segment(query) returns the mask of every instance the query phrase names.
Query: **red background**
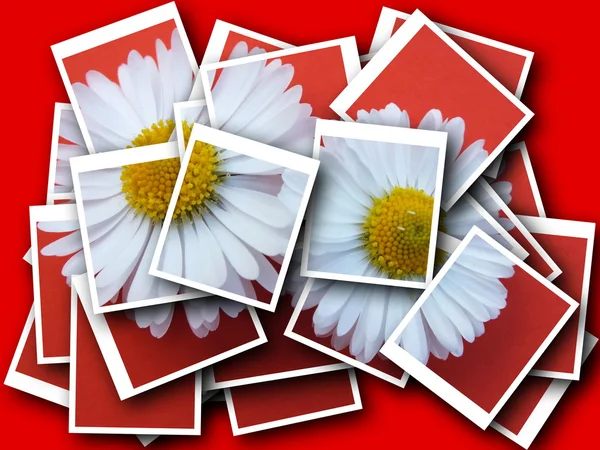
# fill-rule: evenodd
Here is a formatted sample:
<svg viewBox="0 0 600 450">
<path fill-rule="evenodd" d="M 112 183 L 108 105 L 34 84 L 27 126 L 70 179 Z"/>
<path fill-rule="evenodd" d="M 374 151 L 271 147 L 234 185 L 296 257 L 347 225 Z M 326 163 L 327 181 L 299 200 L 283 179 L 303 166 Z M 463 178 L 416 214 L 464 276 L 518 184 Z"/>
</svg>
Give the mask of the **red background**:
<svg viewBox="0 0 600 450">
<path fill-rule="evenodd" d="M 215 20 L 221 19 L 296 45 L 306 44 L 356 34 L 362 54 L 368 51 L 382 5 L 409 12 L 418 7 L 433 20 L 534 51 L 535 57 L 522 99 L 536 114 L 520 137 L 527 143 L 548 217 L 600 222 L 598 171 L 600 157 L 591 140 L 597 126 L 596 106 L 599 102 L 596 71 L 591 70 L 590 45 L 597 43 L 597 14 L 590 8 L 561 4 L 559 9 L 516 0 L 488 4 L 472 0 L 441 2 L 433 0 L 372 2 L 355 5 L 339 0 L 311 0 L 285 5 L 278 1 L 199 2 L 192 0 L 178 0 L 177 4 L 199 61 Z M 13 2 L 8 5 L 7 20 L 1 30 L 3 42 L 12 42 L 19 35 L 21 45 L 5 45 L 5 103 L 11 106 L 2 110 L 3 123 L 11 125 L 9 136 L 28 142 L 17 151 L 5 151 L 4 179 L 8 186 L 18 189 L 18 195 L 9 195 L 4 210 L 11 215 L 4 223 L 4 275 L 4 313 L 0 344 L 0 370 L 7 371 L 32 302 L 31 269 L 21 258 L 29 245 L 28 205 L 45 203 L 54 101 L 68 102 L 50 50 L 50 45 L 161 4 L 160 0 L 106 0 L 90 14 L 83 13 L 81 0 L 58 0 L 44 3 Z M 224 408 L 210 405 L 203 417 L 202 438 L 161 438 L 149 447 L 155 449 L 197 448 L 198 444 L 221 449 L 299 449 L 341 446 L 371 446 L 395 440 L 405 447 L 432 448 L 458 444 L 463 448 L 492 449 L 516 449 L 521 448 L 493 430 L 482 431 L 412 379 L 404 391 L 370 375 L 358 373 L 364 411 L 234 438 Z M 7 446 L 81 448 L 141 449 L 136 437 L 68 435 L 65 408 L 0 385 L 3 439 Z M 594 350 L 583 368 L 582 381 L 573 384 L 530 449 L 586 448 L 598 438 L 597 415 L 600 392 L 600 351 Z M 599 292 L 594 280 L 600 279 L 600 263 L 593 266 L 587 330 L 600 335 L 600 310 L 595 303 Z"/>
<path fill-rule="evenodd" d="M 40 284 L 40 302 L 42 315 L 44 357 L 63 356 L 68 356 L 70 351 L 70 321 L 71 299 L 71 289 L 61 272 L 62 268 L 72 255 L 62 257 L 50 256 L 44 256 L 38 253 Z M 37 229 L 38 251 L 42 251 L 43 247 L 71 233 L 49 233 Z"/>
</svg>

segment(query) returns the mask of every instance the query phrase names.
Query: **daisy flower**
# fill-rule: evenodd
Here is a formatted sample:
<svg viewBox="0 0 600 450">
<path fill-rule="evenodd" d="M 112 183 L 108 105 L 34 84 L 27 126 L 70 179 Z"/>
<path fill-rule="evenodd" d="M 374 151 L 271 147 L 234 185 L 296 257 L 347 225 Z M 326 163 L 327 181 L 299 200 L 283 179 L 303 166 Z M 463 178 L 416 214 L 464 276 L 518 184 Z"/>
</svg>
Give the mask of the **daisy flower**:
<svg viewBox="0 0 600 450">
<path fill-rule="evenodd" d="M 215 114 L 215 122 L 213 127 L 266 144 L 311 157 L 313 144 L 316 118 L 311 116 L 312 108 L 308 103 L 300 103 L 302 95 L 302 86 L 298 85 L 290 86 L 294 75 L 294 67 L 290 64 L 282 64 L 281 58 L 268 61 L 257 61 L 233 66 L 220 69 L 216 82 L 212 85 L 210 97 Z M 238 42 L 227 59 L 235 59 L 243 56 L 264 53 L 264 49 L 254 48 L 249 52 L 246 42 Z M 211 78 L 215 76 L 215 71 L 206 74 Z"/>
<path fill-rule="evenodd" d="M 246 306 L 240 303 L 216 297 L 212 297 L 199 300 L 190 300 L 180 303 L 183 307 L 190 328 L 195 335 L 199 338 L 205 338 L 211 331 L 215 331 L 218 327 L 221 313 L 225 313 L 229 317 L 236 318 L 240 312 L 244 310 Z M 148 328 L 151 334 L 156 338 L 161 338 L 165 335 L 169 328 L 171 323 L 174 311 L 177 306 L 173 303 L 140 308 L 136 309 L 132 311 L 128 311 L 128 315 L 135 320 L 139 328 Z"/>
<path fill-rule="evenodd" d="M 485 323 L 498 317 L 501 311 L 506 305 L 507 291 L 500 279 L 513 277 L 514 271 L 512 262 L 501 256 L 482 239 L 472 241 L 445 275 L 430 298 L 423 305 L 400 336 L 398 344 L 426 365 L 430 354 L 440 359 L 446 359 L 450 353 L 457 357 L 462 355 L 464 348 L 463 340 L 471 343 L 485 332 Z M 331 337 L 331 346 L 337 351 L 347 350 L 358 362 L 369 363 L 376 356 L 383 345 L 413 306 L 423 290 L 314 279 L 309 281 L 310 289 L 302 306 L 303 311 L 315 308 L 312 320 L 314 332 L 317 337 Z M 441 254 L 439 260 L 445 259 Z"/>
<path fill-rule="evenodd" d="M 464 143 L 465 123 L 463 119 L 459 117 L 448 119 L 443 118 L 441 111 L 432 108 L 424 117 L 418 125 L 419 129 L 434 131 L 443 131 L 448 133 L 445 169 L 443 188 L 443 200 L 449 199 L 485 161 L 489 154 L 484 148 L 485 141 L 481 139 L 470 144 L 465 150 L 461 152 Z M 384 109 L 367 111 L 363 110 L 358 111 L 357 116 L 358 122 L 404 127 L 411 127 L 409 116 L 407 112 L 401 110 L 395 103 L 390 103 Z"/>
<path fill-rule="evenodd" d="M 68 193 L 73 191 L 73 184 L 69 160 L 72 157 L 82 156 L 88 154 L 84 140 L 74 114 L 72 110 L 61 110 L 60 114 L 59 133 L 59 141 L 57 145 L 57 157 L 55 175 L 55 182 L 54 193 Z"/>
<path fill-rule="evenodd" d="M 174 129 L 173 116 L 173 103 L 187 100 L 191 90 L 193 78 L 193 69 L 187 56 L 179 33 L 175 28 L 171 34 L 170 50 L 160 39 L 156 39 L 156 59 L 149 56 L 143 57 L 136 49 L 130 52 L 126 62 L 118 67 L 118 83 L 113 82 L 102 73 L 93 70 L 86 72 L 86 83 L 74 83 L 72 86 L 80 108 L 95 151 L 100 152 L 166 142 Z"/>
<path fill-rule="evenodd" d="M 311 214 L 307 256 L 306 270 L 311 271 L 406 281 L 425 282 L 433 254 L 431 235 L 434 218 L 440 212 L 434 208 L 437 176 L 439 169 L 439 149 L 432 147 L 413 146 L 402 144 L 323 136 L 324 145 L 319 152 L 321 166 L 318 182 L 319 195 L 314 198 L 314 209 Z"/>
<path fill-rule="evenodd" d="M 90 212 L 90 241 L 100 304 L 116 301 L 121 290 L 124 302 L 169 296 L 180 291 L 179 285 L 148 275 L 149 267 L 180 165 L 178 157 L 167 160 L 145 163 L 82 174 L 81 180 L 83 200 Z M 115 117 L 110 109 L 93 107 L 100 91 L 115 95 L 110 104 L 123 106 L 123 115 L 134 106 L 143 107 L 144 116 L 132 115 L 130 121 L 114 129 L 121 130 L 126 126 L 131 132 L 127 138 L 120 132 L 107 132 L 106 136 L 120 135 L 120 139 L 104 140 L 111 146 L 95 147 L 97 151 L 162 143 L 169 141 L 175 125 L 171 118 L 173 102 L 187 99 L 192 77 L 178 33 L 174 31 L 170 50 L 157 40 L 158 70 L 152 58 L 143 58 L 135 51 L 130 52 L 128 63 L 119 67 L 119 76 L 126 84 L 119 86 L 97 72 L 88 73 L 88 86 L 80 84 L 77 89 L 90 103 L 79 101 L 85 116 L 85 104 L 92 105 L 86 120 L 87 128 L 99 110 L 109 115 L 103 123 L 108 130 Z M 198 174 L 188 173 L 179 203 L 186 211 L 181 210 L 179 219 L 188 219 L 206 207 L 199 199 L 217 209 L 216 203 L 222 198 L 245 211 L 252 205 L 263 200 L 274 205 L 272 211 L 283 211 L 274 221 L 276 227 L 287 223 L 289 212 L 300 199 L 294 194 L 303 176 L 276 167 L 272 173 L 265 172 L 266 163 L 240 169 L 247 158 L 208 145 L 196 144 L 192 167 Z M 264 239 L 264 234 L 250 237 L 252 252 L 263 249 L 265 253 L 254 255 L 251 269 L 243 273 L 258 283 L 270 286 L 277 273 L 270 261 L 277 265 L 282 240 L 274 236 L 267 245 L 259 243 L 253 246 L 255 239 Z M 154 79 L 155 69 L 159 72 L 163 94 L 154 96 L 154 91 L 144 98 L 133 95 L 127 82 L 134 74 L 142 76 L 140 59 L 148 71 L 145 80 Z M 81 235 L 62 239 L 47 251 L 63 253 L 62 244 L 77 252 L 65 265 L 62 272 L 66 277 L 86 272 L 82 248 L 73 248 L 73 242 Z M 178 257 L 183 262 L 183 235 L 170 230 L 163 258 L 168 269 L 176 269 Z M 244 261 L 223 264 L 224 259 L 217 259 L 213 269 L 219 274 L 228 273 Z M 165 176 L 170 179 L 157 196 L 138 187 L 144 185 L 151 186 Z M 216 234 L 227 243 L 237 241 L 229 239 L 228 228 L 219 226 L 221 219 L 216 219 Z M 155 121 L 134 135 L 132 124 L 144 117 Z M 231 275 L 222 285 L 234 284 L 232 291 L 241 293 L 240 280 Z M 208 123 L 208 117 L 205 109 L 195 112 L 194 122 Z M 184 140 L 188 139 L 193 121 L 184 123 Z M 194 221 L 190 221 L 184 233 L 189 240 L 188 230 L 196 230 Z M 255 122 L 253 126 L 271 128 L 272 122 Z M 124 108 L 122 99 L 139 101 Z M 108 248 L 110 242 L 119 242 L 122 248 L 118 253 L 119 246 Z M 260 275 L 255 280 L 256 264 L 260 264 Z M 288 132 L 289 142 L 293 148 L 294 135 Z M 159 115 L 147 116 L 147 107 Z M 203 223 L 212 223 L 214 214 L 210 215 Z M 272 229 L 259 227 L 259 232 L 268 233 Z M 133 87 L 140 88 L 143 84 L 141 78 Z M 186 251 L 185 260 L 195 258 Z M 230 211 L 224 211 L 225 221 L 229 218 Z M 249 212 L 251 219 L 256 212 L 261 208 Z M 159 98 L 170 103 L 158 104 Z M 296 139 L 306 139 L 301 132 Z M 179 252 L 171 253 L 179 244 Z M 277 227 L 279 235 L 286 232 Z M 243 48 L 238 45 L 233 53 Z M 214 242 L 210 233 L 209 242 Z M 267 260 L 265 254 L 273 256 Z"/>
<path fill-rule="evenodd" d="M 301 198 L 293 195 L 280 197 L 281 192 L 301 190 L 303 193 L 308 181 L 308 175 L 232 151 L 197 141 L 193 146 L 189 162 L 166 236 L 157 269 L 172 276 L 220 289 L 252 299 L 258 299 L 261 291 L 273 292 L 277 280 L 281 256 L 285 254 L 300 204 Z"/>
</svg>

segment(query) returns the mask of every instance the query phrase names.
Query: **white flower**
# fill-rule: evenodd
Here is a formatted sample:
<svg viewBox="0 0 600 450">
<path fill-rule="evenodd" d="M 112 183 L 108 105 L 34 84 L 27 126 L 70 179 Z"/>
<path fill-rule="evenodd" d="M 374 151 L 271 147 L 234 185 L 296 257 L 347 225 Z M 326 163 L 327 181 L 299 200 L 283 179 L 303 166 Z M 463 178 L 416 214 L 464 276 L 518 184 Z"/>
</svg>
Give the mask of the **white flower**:
<svg viewBox="0 0 600 450">
<path fill-rule="evenodd" d="M 419 129 L 434 131 L 443 131 L 448 133 L 445 170 L 443 185 L 443 200 L 449 199 L 485 161 L 488 157 L 488 153 L 484 148 L 485 141 L 481 139 L 470 144 L 465 150 L 461 152 L 464 141 L 465 123 L 463 119 L 459 117 L 448 119 L 443 118 L 441 111 L 433 109 L 427 113 L 418 126 Z M 370 113 L 364 110 L 358 111 L 357 116 L 359 122 L 373 123 L 407 128 L 411 126 L 408 114 L 392 102 L 381 110 L 372 109 Z"/>
<path fill-rule="evenodd" d="M 319 155 L 321 162 L 313 213 L 307 269 L 313 271 L 424 282 L 430 257 L 432 223 L 434 216 L 434 194 L 442 186 L 436 186 L 436 177 L 439 165 L 439 152 L 437 148 L 322 136 L 323 142 Z M 386 117 L 381 117 L 381 123 L 387 123 Z"/>
<path fill-rule="evenodd" d="M 215 297 L 211 297 L 199 300 L 189 300 L 180 303 L 184 309 L 187 320 L 191 330 L 199 338 L 204 338 L 211 332 L 218 328 L 221 311 L 233 318 L 237 317 L 239 313 L 246 308 L 243 304 Z M 128 313 L 133 315 L 133 317 L 140 328 L 149 328 L 152 335 L 157 338 L 163 337 L 169 329 L 176 305 L 172 303 L 141 308 L 136 309 Z"/>
<path fill-rule="evenodd" d="M 212 87 L 211 93 L 216 119 L 213 127 L 286 150 L 310 156 L 312 151 L 316 118 L 311 116 L 312 108 L 309 104 L 300 103 L 302 95 L 302 86 L 298 85 L 290 86 L 294 73 L 294 67 L 290 64 L 282 64 L 281 59 L 275 59 L 268 62 L 264 60 L 227 67 L 222 69 L 216 82 Z M 254 48 L 249 52 L 246 42 L 239 42 L 234 48 L 228 59 L 235 59 L 242 56 L 264 53 L 261 48 Z"/>
<path fill-rule="evenodd" d="M 430 353 L 440 359 L 446 359 L 450 353 L 458 357 L 462 355 L 464 348 L 463 339 L 470 343 L 485 332 L 484 322 L 497 318 L 506 304 L 507 290 L 499 279 L 512 277 L 514 273 L 513 263 L 479 238 L 475 238 L 466 248 L 401 334 L 398 344 L 424 364 L 428 361 Z M 361 362 L 369 363 L 377 353 L 414 304 L 423 291 L 413 289 L 368 285 L 337 281 L 315 280 L 302 309 L 307 310 L 316 307 L 313 317 L 314 334 L 319 337 L 331 336 L 331 346 L 338 351 L 348 348 L 351 355 Z"/>
<path fill-rule="evenodd" d="M 301 187 L 302 193 L 308 181 L 307 175 L 231 151 L 196 142 L 183 185 L 157 268 L 165 273 L 257 300 L 254 282 L 273 293 L 279 272 L 274 266 L 285 253 L 299 206 L 299 198 L 293 196 L 280 198 L 278 194 L 292 188 L 286 186 Z M 199 173 L 196 181 L 189 181 L 194 173 Z M 205 160 L 212 162 L 207 167 Z"/>
<path fill-rule="evenodd" d="M 193 70 L 185 51 L 178 31 L 174 28 L 169 51 L 161 40 L 156 40 L 156 60 L 150 56 L 142 57 L 138 51 L 133 50 L 128 54 L 127 64 L 121 64 L 118 69 L 118 84 L 111 81 L 103 74 L 93 70 L 86 73 L 86 83 L 73 83 L 73 89 L 96 152 L 109 151 L 123 148 L 166 142 L 173 129 L 173 103 L 188 99 L 192 86 Z"/>
<path fill-rule="evenodd" d="M 73 191 L 73 185 L 69 159 L 72 157 L 82 156 L 88 154 L 87 149 L 73 111 L 67 110 L 62 110 L 60 114 L 59 133 L 59 138 L 69 142 L 67 143 L 59 141 L 57 149 L 57 158 L 55 176 L 55 184 L 54 193 L 68 193 Z"/>
</svg>

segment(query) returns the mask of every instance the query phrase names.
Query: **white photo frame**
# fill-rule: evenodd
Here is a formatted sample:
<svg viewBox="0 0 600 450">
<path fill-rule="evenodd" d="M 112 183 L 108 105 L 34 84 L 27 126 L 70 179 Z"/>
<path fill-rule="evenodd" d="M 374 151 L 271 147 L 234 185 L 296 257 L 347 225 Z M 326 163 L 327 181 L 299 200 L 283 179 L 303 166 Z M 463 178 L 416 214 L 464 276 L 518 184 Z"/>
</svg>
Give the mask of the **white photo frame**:
<svg viewBox="0 0 600 450">
<path fill-rule="evenodd" d="M 356 376 L 354 369 L 347 369 L 349 374 L 354 400 L 353 404 L 321 411 L 273 421 L 245 427 L 239 427 L 231 392 L 229 388 L 224 389 L 224 393 L 228 412 L 233 434 L 235 436 L 256 432 L 313 420 L 349 412 L 356 411 L 362 409 L 362 403 L 358 387 Z"/>
<path fill-rule="evenodd" d="M 97 153 L 88 130 L 68 74 L 64 64 L 63 59 L 118 39 L 135 33 L 156 25 L 173 20 L 182 42 L 187 57 L 190 64 L 190 69 L 196 76 L 198 66 L 178 11 L 175 2 L 171 2 L 158 7 L 141 13 L 92 31 L 51 46 L 60 74 L 66 89 L 88 150 L 92 154 Z"/>
<path fill-rule="evenodd" d="M 315 180 L 319 162 L 312 159 L 218 130 L 195 123 L 181 169 L 174 188 L 172 196 L 158 241 L 155 253 L 150 266 L 149 274 L 155 276 L 215 295 L 223 297 L 265 310 L 271 311 L 275 310 L 300 229 L 302 221 Z M 271 298 L 268 303 L 260 301 L 231 292 L 171 274 L 159 269 L 159 262 L 181 189 L 192 153 L 191 149 L 197 140 L 218 147 L 302 173 L 308 176 L 298 211 L 295 218 L 288 244 Z"/>
<path fill-rule="evenodd" d="M 191 126 L 198 121 L 197 119 L 202 111 L 202 110 L 206 108 L 206 100 L 193 100 L 195 101 L 179 102 L 173 104 L 174 111 L 175 131 L 176 139 L 181 160 L 184 160 L 185 148 L 185 139 L 183 127 L 183 121 L 185 121 Z"/>
<path fill-rule="evenodd" d="M 329 372 L 351 368 L 348 364 L 340 363 L 282 372 L 274 373 L 258 376 L 234 379 L 220 382 L 215 380 L 214 372 L 212 366 L 208 367 L 203 370 L 203 384 L 208 390 L 224 389 L 252 384 L 256 384 L 264 382 L 274 381 Z"/>
<path fill-rule="evenodd" d="M 349 37 L 303 46 L 290 48 L 273 52 L 259 54 L 238 59 L 230 60 L 208 64 L 203 64 L 200 68 L 198 76 L 204 88 L 205 97 L 211 125 L 216 124 L 216 115 L 214 102 L 211 94 L 212 78 L 211 73 L 215 72 L 220 69 L 261 61 L 269 60 L 334 47 L 340 47 L 346 77 L 348 84 L 361 70 L 361 66 L 355 38 L 353 37 Z"/>
<path fill-rule="evenodd" d="M 595 223 L 582 222 L 527 216 L 516 216 L 531 233 L 535 233 L 587 239 L 581 297 L 578 313 L 579 312 L 577 340 L 575 356 L 572 372 L 567 372 L 550 371 L 533 369 L 530 373 L 530 375 L 560 379 L 579 381 L 584 349 L 584 340 L 586 333 L 585 329 L 591 274 L 593 254 L 595 231 Z"/>
<path fill-rule="evenodd" d="M 63 201 L 74 200 L 74 192 L 55 192 L 55 187 L 59 145 L 59 139 L 61 136 L 61 124 L 64 117 L 69 114 L 74 114 L 72 106 L 69 104 L 56 102 L 54 108 L 53 125 L 51 142 L 47 194 L 47 200 L 46 204 L 50 205 L 55 204 L 56 201 Z"/>
<path fill-rule="evenodd" d="M 437 230 L 440 217 L 440 210 L 447 138 L 447 133 L 377 125 L 317 119 L 313 152 L 313 158 L 319 159 L 322 136 L 398 144 L 431 148 L 437 149 L 438 153 L 437 157 L 436 178 L 431 229 L 433 231 Z M 309 269 L 309 259 L 315 210 L 313 202 L 308 213 L 304 237 L 301 267 L 301 275 L 306 277 L 375 284 L 390 286 L 416 288 L 425 288 L 433 278 L 437 233 L 432 231 L 430 238 L 426 272 L 424 281 L 400 280 L 386 278 L 351 275 L 337 272 L 333 273 Z"/>
<path fill-rule="evenodd" d="M 34 302 L 36 338 L 36 344 L 37 360 L 38 364 L 70 363 L 69 355 L 55 356 L 45 356 L 43 338 L 43 320 L 40 284 L 39 251 L 37 232 L 37 224 L 41 222 L 72 221 L 78 221 L 77 210 L 75 204 L 65 204 L 63 205 L 41 206 L 30 206 L 29 210 L 30 222 L 31 252 L 31 258 Z"/>
<path fill-rule="evenodd" d="M 412 376 L 466 417 L 483 429 L 487 428 L 527 374 L 578 307 L 577 303 L 567 295 L 524 263 L 517 257 L 476 227 L 472 229 L 446 263 L 435 278 L 385 343 L 380 352 L 405 370 Z M 562 299 L 569 307 L 565 313 L 495 405 L 489 413 L 445 380 L 424 365 L 396 343 L 400 335 L 461 254 L 475 237 L 480 238 L 513 263 Z"/>
<path fill-rule="evenodd" d="M 95 314 L 136 308 L 204 297 L 209 295 L 203 292 L 191 292 L 149 299 L 140 300 L 135 302 L 100 305 L 95 280 L 95 274 L 85 213 L 85 206 L 82 200 L 82 190 L 79 178 L 81 174 L 99 170 L 119 167 L 166 159 L 179 157 L 177 143 L 173 142 L 143 147 L 100 153 L 71 159 L 71 166 L 73 177 L 78 216 L 84 249 L 84 253 L 92 299 L 92 303 Z"/>
<path fill-rule="evenodd" d="M 354 121 L 346 112 L 368 87 L 385 69 L 420 30 L 426 27 L 434 33 L 466 62 L 483 77 L 510 102 L 523 113 L 523 117 L 495 148 L 489 152 L 485 162 L 441 205 L 444 210 L 449 210 L 452 206 L 480 176 L 532 117 L 533 113 L 488 72 L 420 11 L 416 10 L 405 23 L 390 39 L 384 47 L 375 54 L 365 69 L 361 71 L 349 85 L 334 101 L 330 106 L 345 121 Z"/>
<path fill-rule="evenodd" d="M 511 53 L 519 55 L 525 58 L 525 63 L 522 70 L 517 89 L 514 95 L 520 100 L 531 65 L 534 53 L 530 51 L 498 41 L 491 39 L 472 33 L 437 23 L 435 23 L 445 34 L 452 36 L 456 36 L 483 44 Z M 383 46 L 392 36 L 396 19 L 408 20 L 412 15 L 383 6 L 377 25 L 376 30 L 368 53 L 375 53 L 380 50 Z"/>
<path fill-rule="evenodd" d="M 201 431 L 202 378 L 201 371 L 196 372 L 195 377 L 194 420 L 194 428 L 142 428 L 120 427 L 100 427 L 78 426 L 76 423 L 76 403 L 77 381 L 76 373 L 77 363 L 77 331 L 78 299 L 76 294 L 72 299 L 71 306 L 71 333 L 70 340 L 71 344 L 70 380 L 69 401 L 68 405 L 69 409 L 69 433 L 98 434 L 125 434 L 148 435 L 200 435 Z M 74 284 L 77 284 L 76 277 L 85 282 L 85 278 L 81 276 L 74 276 Z M 150 438 L 140 439 L 145 446 L 145 441 Z M 85 302 L 82 298 L 82 306 Z"/>
<path fill-rule="evenodd" d="M 27 339 L 34 326 L 34 307 L 32 306 L 28 316 L 6 376 L 4 384 L 13 388 L 62 406 L 68 407 L 69 403 L 69 392 L 68 390 L 55 385 L 30 376 L 17 371 L 17 367 L 21 358 Z"/>
<path fill-rule="evenodd" d="M 231 32 L 283 49 L 295 47 L 289 44 L 255 32 L 220 20 L 216 20 L 200 66 L 216 63 L 223 59 L 223 55 L 224 47 Z M 204 90 L 201 78 L 197 77 L 194 81 L 189 100 L 191 101 L 204 99 Z"/>
</svg>

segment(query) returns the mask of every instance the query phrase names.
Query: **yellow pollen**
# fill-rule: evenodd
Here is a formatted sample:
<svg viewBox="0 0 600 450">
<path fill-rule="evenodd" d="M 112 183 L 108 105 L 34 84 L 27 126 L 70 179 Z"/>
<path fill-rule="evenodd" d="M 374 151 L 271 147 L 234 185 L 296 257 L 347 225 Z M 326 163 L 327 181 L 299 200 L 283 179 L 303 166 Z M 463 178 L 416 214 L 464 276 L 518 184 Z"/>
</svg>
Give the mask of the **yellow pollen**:
<svg viewBox="0 0 600 450">
<path fill-rule="evenodd" d="M 414 276 L 421 276 L 426 274 L 429 251 L 434 199 L 423 191 L 411 187 L 405 188 L 396 186 L 388 193 L 379 198 L 373 199 L 373 205 L 368 211 L 363 224 L 363 246 L 369 255 L 371 264 L 389 277 L 395 279 L 410 279 Z"/>
<path fill-rule="evenodd" d="M 166 143 L 168 141 L 175 127 L 174 121 L 168 119 L 166 120 L 160 120 L 156 123 L 153 124 L 148 128 L 143 129 L 132 141 L 132 145 L 127 148 Z"/>
<path fill-rule="evenodd" d="M 132 209 L 137 213 L 143 213 L 155 222 L 164 220 L 180 168 L 180 158 L 170 158 L 166 159 L 124 166 L 121 173 L 122 191 Z M 196 142 L 185 175 L 173 216 L 174 220 L 187 216 L 198 214 L 201 215 L 206 202 L 215 201 L 215 187 L 220 181 L 221 176 L 218 172 L 219 159 L 217 150 L 212 145 L 201 142 Z M 134 146 L 155 144 L 167 142 L 173 129 L 171 120 L 161 121 L 144 130 L 132 142 Z M 190 138 L 188 133 L 186 141 Z"/>
</svg>

